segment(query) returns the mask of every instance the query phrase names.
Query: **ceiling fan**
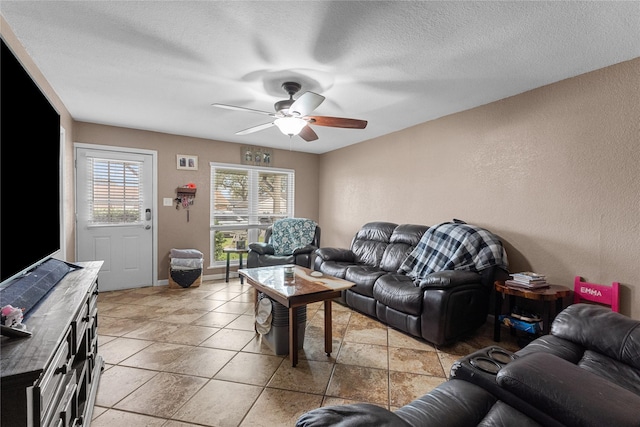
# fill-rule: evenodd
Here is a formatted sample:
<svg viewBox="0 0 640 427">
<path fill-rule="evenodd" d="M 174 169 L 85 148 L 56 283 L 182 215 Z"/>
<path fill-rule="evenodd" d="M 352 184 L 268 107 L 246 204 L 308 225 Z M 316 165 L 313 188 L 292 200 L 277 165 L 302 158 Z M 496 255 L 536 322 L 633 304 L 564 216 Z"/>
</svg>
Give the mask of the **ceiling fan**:
<svg viewBox="0 0 640 427">
<path fill-rule="evenodd" d="M 294 101 L 293 97 L 301 88 L 301 84 L 294 82 L 284 82 L 281 87 L 289 94 L 289 99 L 279 101 L 274 104 L 275 113 L 231 105 L 215 103 L 211 106 L 226 109 L 256 113 L 276 117 L 273 121 L 236 132 L 236 135 L 245 135 L 266 129 L 275 126 L 284 134 L 290 136 L 298 135 L 306 141 L 313 141 L 318 139 L 317 133 L 308 125 L 314 125 L 341 128 L 363 129 L 368 125 L 366 120 L 324 116 L 316 116 L 308 115 L 324 101 L 325 97 L 307 90 Z"/>
</svg>

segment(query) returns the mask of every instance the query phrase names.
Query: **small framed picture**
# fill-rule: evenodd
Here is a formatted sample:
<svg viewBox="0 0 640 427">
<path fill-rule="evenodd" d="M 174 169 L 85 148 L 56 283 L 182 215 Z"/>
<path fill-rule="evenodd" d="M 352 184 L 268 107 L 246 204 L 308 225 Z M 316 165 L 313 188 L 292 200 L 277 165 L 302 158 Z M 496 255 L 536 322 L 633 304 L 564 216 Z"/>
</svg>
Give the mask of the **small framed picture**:
<svg viewBox="0 0 640 427">
<path fill-rule="evenodd" d="M 198 157 L 194 156 L 178 154 L 177 157 L 177 169 L 186 170 L 198 170 Z"/>
<path fill-rule="evenodd" d="M 247 146 L 241 146 L 241 164 L 247 165 L 260 166 L 272 166 L 273 162 L 273 152 L 270 148 Z"/>
<path fill-rule="evenodd" d="M 241 164 L 246 165 L 253 165 L 253 147 L 246 146 L 242 146 L 244 147 L 241 147 Z"/>
</svg>

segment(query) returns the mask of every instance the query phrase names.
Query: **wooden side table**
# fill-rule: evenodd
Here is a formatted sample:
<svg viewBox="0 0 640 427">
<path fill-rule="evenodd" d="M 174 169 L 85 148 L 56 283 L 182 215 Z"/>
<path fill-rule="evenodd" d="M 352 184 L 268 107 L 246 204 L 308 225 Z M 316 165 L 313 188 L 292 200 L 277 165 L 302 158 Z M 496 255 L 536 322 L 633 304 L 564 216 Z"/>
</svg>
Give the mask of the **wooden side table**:
<svg viewBox="0 0 640 427">
<path fill-rule="evenodd" d="M 243 255 L 249 252 L 249 249 L 239 249 L 232 247 L 227 247 L 222 249 L 225 254 L 226 252 L 226 267 L 225 282 L 229 283 L 230 262 L 230 258 L 231 254 L 239 254 L 239 269 L 243 269 Z M 241 284 L 245 283 L 244 282 L 244 276 L 239 275 Z"/>
<path fill-rule="evenodd" d="M 543 305 L 543 334 L 548 334 L 550 331 L 550 326 L 555 315 L 562 310 L 564 298 L 570 295 L 571 289 L 561 285 L 550 284 L 548 288 L 544 288 L 535 290 L 521 288 L 511 287 L 505 284 L 503 280 L 494 282 L 495 291 L 494 336 L 494 341 L 500 342 L 500 323 L 499 319 L 502 309 L 502 301 L 505 296 L 509 296 L 509 310 L 512 311 L 515 304 L 515 298 L 522 298 L 530 300 L 542 301 Z M 554 301 L 555 303 L 553 319 L 551 315 L 551 306 Z"/>
</svg>

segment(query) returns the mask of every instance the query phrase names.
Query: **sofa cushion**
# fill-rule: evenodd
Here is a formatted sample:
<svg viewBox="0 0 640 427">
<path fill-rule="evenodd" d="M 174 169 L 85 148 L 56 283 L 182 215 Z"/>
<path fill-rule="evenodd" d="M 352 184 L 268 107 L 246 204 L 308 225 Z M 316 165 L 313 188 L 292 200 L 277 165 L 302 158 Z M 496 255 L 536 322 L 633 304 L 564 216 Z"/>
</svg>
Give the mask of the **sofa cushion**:
<svg viewBox="0 0 640 427">
<path fill-rule="evenodd" d="M 636 408 L 640 408 L 640 396 L 633 393 L 604 378 L 587 371 L 565 360 L 548 353 L 533 353 L 514 360 L 501 369 L 495 378 L 499 385 L 529 404 L 552 415 L 555 419 L 567 426 L 640 426 L 640 414 Z"/>
<path fill-rule="evenodd" d="M 352 249 L 356 256 L 356 262 L 359 264 L 370 265 L 368 266 L 378 267 L 388 243 L 368 240 L 357 240 L 352 244 Z"/>
<path fill-rule="evenodd" d="M 387 272 L 397 272 L 402 263 L 413 249 L 413 247 L 405 243 L 393 243 L 386 246 L 380 261 L 380 268 Z"/>
<path fill-rule="evenodd" d="M 389 243 L 391 238 L 391 236 L 398 225 L 394 223 L 388 222 L 377 221 L 364 224 L 356 234 L 353 240 L 366 240 Z"/>
<path fill-rule="evenodd" d="M 377 279 L 385 273 L 385 272 L 376 267 L 368 266 L 353 266 L 348 268 L 344 278 L 347 280 L 355 283 L 355 285 L 348 290 L 363 295 L 373 297 L 373 286 Z"/>
<path fill-rule="evenodd" d="M 500 402 L 491 394 L 477 385 L 461 380 L 452 379 L 440 385 L 431 391 L 408 404 L 396 410 L 395 414 L 401 418 L 408 424 L 415 427 L 448 426 L 536 426 L 540 425 L 518 411 Z"/>
<path fill-rule="evenodd" d="M 352 242 L 351 250 L 356 255 L 356 263 L 379 267 L 383 255 L 397 224 L 385 222 L 372 222 L 364 225 L 356 234 Z"/>
<path fill-rule="evenodd" d="M 627 364 L 640 370 L 640 322 L 614 312 L 610 308 L 601 306 L 583 303 L 571 305 L 561 312 L 554 320 L 551 327 L 552 335 L 569 340 L 580 345 L 586 349 L 590 349 Z"/>
<path fill-rule="evenodd" d="M 541 427 L 543 426 L 514 408 L 499 400 L 491 409 L 489 412 L 478 425 L 478 427 L 511 427 L 515 425 L 519 427 Z"/>
<path fill-rule="evenodd" d="M 388 244 L 383 254 L 380 264 L 380 269 L 390 272 L 397 272 L 400 266 L 418 243 L 428 228 L 428 226 L 411 224 L 401 224 L 395 228 L 391 236 Z"/>
<path fill-rule="evenodd" d="M 380 303 L 407 314 L 418 315 L 422 314 L 422 303 L 423 291 L 414 285 L 412 279 L 405 275 L 394 273 L 390 273 L 384 275 L 379 278 L 374 285 L 373 292 L 373 297 Z"/>
<path fill-rule="evenodd" d="M 605 378 L 618 385 L 640 396 L 640 371 L 624 363 L 593 351 L 587 349 L 578 364 L 581 368 Z"/>
<path fill-rule="evenodd" d="M 327 262 L 322 263 L 321 270 L 322 273 L 335 277 L 343 279 L 345 278 L 348 268 L 356 265 L 351 262 L 325 261 Z"/>
</svg>

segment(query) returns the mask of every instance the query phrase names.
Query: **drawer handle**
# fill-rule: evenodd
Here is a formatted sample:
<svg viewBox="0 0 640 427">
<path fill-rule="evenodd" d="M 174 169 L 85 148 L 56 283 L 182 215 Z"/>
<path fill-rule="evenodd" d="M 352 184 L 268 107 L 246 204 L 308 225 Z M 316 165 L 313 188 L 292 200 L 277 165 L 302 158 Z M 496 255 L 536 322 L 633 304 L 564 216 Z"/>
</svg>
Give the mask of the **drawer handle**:
<svg viewBox="0 0 640 427">
<path fill-rule="evenodd" d="M 83 323 L 84 322 L 88 322 L 90 320 L 90 316 L 88 315 L 82 318 Z"/>
<path fill-rule="evenodd" d="M 68 369 L 66 364 L 58 368 L 54 371 L 54 374 L 66 374 Z"/>
<path fill-rule="evenodd" d="M 94 295 L 98 295 L 99 293 L 100 292 L 96 289 L 92 294 Z"/>
</svg>

